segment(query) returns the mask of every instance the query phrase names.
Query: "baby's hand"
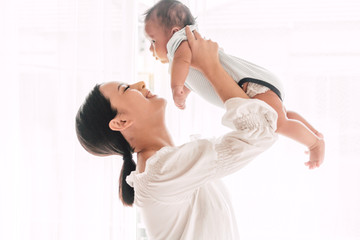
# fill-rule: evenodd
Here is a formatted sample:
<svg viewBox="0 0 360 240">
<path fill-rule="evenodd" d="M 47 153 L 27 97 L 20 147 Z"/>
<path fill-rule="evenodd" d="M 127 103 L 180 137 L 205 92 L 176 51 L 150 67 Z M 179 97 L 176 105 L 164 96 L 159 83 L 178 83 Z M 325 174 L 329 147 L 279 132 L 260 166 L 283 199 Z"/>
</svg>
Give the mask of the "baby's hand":
<svg viewBox="0 0 360 240">
<path fill-rule="evenodd" d="M 185 105 L 186 99 L 188 94 L 184 91 L 184 86 L 176 86 L 172 89 L 173 95 L 173 99 L 176 106 L 180 109 L 185 109 Z"/>
</svg>

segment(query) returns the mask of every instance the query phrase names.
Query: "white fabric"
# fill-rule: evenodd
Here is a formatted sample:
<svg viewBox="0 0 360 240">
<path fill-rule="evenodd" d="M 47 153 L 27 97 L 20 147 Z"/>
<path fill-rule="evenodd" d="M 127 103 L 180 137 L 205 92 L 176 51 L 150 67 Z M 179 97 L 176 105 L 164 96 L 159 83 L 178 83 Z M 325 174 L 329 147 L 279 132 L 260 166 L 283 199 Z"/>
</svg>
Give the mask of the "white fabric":
<svg viewBox="0 0 360 240">
<path fill-rule="evenodd" d="M 145 172 L 141 173 L 134 171 L 127 178 L 127 182 L 135 188 L 135 204 L 139 207 L 150 238 L 158 240 L 165 239 L 215 239 L 224 240 L 239 239 L 236 222 L 229 197 L 225 187 L 221 182 L 220 178 L 235 172 L 245 166 L 255 157 L 271 146 L 277 138 L 276 129 L 277 114 L 270 106 L 263 102 L 255 99 L 248 99 L 234 98 L 225 102 L 226 112 L 223 118 L 223 124 L 235 130 L 218 139 L 208 140 L 197 140 L 178 147 L 165 147 L 161 149 L 147 161 Z"/>
<path fill-rule="evenodd" d="M 264 93 L 268 91 L 269 90 L 271 90 L 268 87 L 258 84 L 250 82 L 249 82 L 247 87 L 246 92 L 247 95 L 252 98 L 253 97 L 258 94 Z"/>
<path fill-rule="evenodd" d="M 229 75 L 238 83 L 242 78 L 251 78 L 260 80 L 268 83 L 276 88 L 280 91 L 282 98 L 285 96 L 281 82 L 277 78 L 276 76 L 269 71 L 259 66 L 245 60 L 226 54 L 223 50 L 219 49 L 219 56 L 220 62 Z M 188 76 L 185 83 L 185 86 L 211 103 L 220 107 L 224 107 L 223 103 L 214 90 L 210 83 L 202 73 L 194 68 L 190 68 Z M 171 71 L 173 58 L 176 51 L 182 41 L 187 40 L 185 28 L 175 32 L 167 44 L 168 57 L 169 61 L 169 71 Z M 197 29 L 196 24 L 189 27 L 192 31 Z"/>
<path fill-rule="evenodd" d="M 104 240 L 117 239 L 136 240 L 136 214 L 135 209 L 123 207 L 118 195 L 118 181 L 123 160 L 118 156 L 100 158 L 87 153 L 77 139 L 75 128 L 75 118 L 77 111 L 92 88 L 102 82 L 123 80 L 127 82 L 136 80 L 138 23 L 138 1 L 128 0 L 121 1 L 105 0 L 96 1 L 68 0 L 54 1 L 50 0 L 18 0 L 6 1 L 0 0 L 0 82 L 3 91 L 0 95 L 0 108 L 2 112 L 0 127 L 0 240 L 7 240 Z"/>
</svg>

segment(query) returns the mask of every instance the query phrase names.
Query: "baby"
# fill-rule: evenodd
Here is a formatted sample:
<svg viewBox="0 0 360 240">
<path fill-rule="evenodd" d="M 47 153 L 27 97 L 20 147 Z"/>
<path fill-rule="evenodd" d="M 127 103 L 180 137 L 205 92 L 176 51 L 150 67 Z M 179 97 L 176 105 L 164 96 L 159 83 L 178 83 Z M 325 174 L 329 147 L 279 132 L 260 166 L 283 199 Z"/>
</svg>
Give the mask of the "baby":
<svg viewBox="0 0 360 240">
<path fill-rule="evenodd" d="M 185 31 L 185 26 L 190 25 L 191 31 L 196 30 L 195 20 L 190 11 L 185 5 L 178 1 L 174 0 L 161 0 L 146 12 L 145 23 L 145 32 L 148 38 L 151 42 L 150 50 L 155 58 L 163 63 L 169 63 L 171 75 L 171 87 L 174 101 L 176 106 L 181 109 L 185 109 L 185 101 L 190 91 L 196 92 L 206 100 L 218 106 L 223 107 L 222 102 L 209 82 L 202 73 L 191 66 L 191 53 Z M 282 86 L 278 79 L 272 73 L 265 69 L 252 63 L 224 53 L 225 52 L 219 49 L 219 59 L 224 68 L 227 72 L 250 97 L 264 101 L 275 109 L 278 115 L 277 133 L 284 135 L 303 144 L 309 149 L 310 159 L 304 164 L 312 169 L 321 165 L 324 159 L 325 149 L 325 145 L 322 134 L 320 133 L 298 114 L 294 112 L 287 111 L 283 105 L 282 100 L 284 96 Z"/>
</svg>

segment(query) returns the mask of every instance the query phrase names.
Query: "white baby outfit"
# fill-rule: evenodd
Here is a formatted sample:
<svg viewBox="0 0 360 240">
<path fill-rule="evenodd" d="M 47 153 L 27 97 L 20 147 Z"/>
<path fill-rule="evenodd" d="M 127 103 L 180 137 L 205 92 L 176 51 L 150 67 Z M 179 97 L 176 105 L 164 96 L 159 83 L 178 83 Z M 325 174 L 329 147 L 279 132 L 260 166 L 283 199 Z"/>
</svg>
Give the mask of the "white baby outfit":
<svg viewBox="0 0 360 240">
<path fill-rule="evenodd" d="M 255 99 L 232 98 L 226 101 L 224 105 L 226 111 L 221 123 L 234 130 L 218 139 L 207 140 L 203 139 L 193 141 L 178 147 L 163 147 L 147 160 L 145 171 L 141 173 L 137 170 L 132 172 L 126 179 L 127 183 L 135 188 L 135 204 L 139 209 L 150 239 L 157 240 L 239 240 L 239 236 L 232 206 L 226 187 L 222 183 L 221 178 L 237 171 L 246 165 L 252 160 L 271 146 L 277 138 L 276 130 L 277 114 L 269 105 L 262 101 Z"/>
<path fill-rule="evenodd" d="M 273 90 L 282 100 L 284 96 L 283 88 L 280 82 L 274 74 L 263 68 L 254 64 L 239 58 L 226 54 L 223 50 L 219 49 L 219 56 L 220 62 L 228 74 L 241 86 L 246 82 L 249 82 L 247 89 L 247 94 L 251 97 L 257 94 L 265 92 L 270 89 Z M 211 84 L 201 72 L 195 69 L 190 67 L 188 76 L 185 83 L 185 86 L 202 97 L 206 100 L 215 105 L 222 107 L 224 106 L 221 100 L 216 93 Z M 175 52 L 183 40 L 187 40 L 185 28 L 175 32 L 167 44 L 167 54 L 169 62 L 169 71 L 171 71 L 172 63 Z M 197 29 L 195 25 L 189 26 L 192 31 Z"/>
</svg>

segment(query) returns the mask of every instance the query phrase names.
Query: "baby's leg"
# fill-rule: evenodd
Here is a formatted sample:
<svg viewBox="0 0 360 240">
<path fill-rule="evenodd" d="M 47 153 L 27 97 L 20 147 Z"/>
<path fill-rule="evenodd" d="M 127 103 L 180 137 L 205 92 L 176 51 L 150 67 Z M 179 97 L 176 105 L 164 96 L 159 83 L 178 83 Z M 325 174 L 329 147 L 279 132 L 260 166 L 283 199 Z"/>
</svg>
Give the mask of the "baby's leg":
<svg viewBox="0 0 360 240">
<path fill-rule="evenodd" d="M 308 147 L 310 151 L 310 160 L 305 164 L 311 169 L 319 166 L 323 162 L 325 149 L 324 141 L 321 136 L 317 136 L 316 131 L 308 122 L 299 115 L 292 112 L 289 112 L 290 119 L 280 99 L 273 91 L 270 90 L 264 93 L 255 95 L 254 98 L 261 100 L 269 104 L 276 111 L 278 115 L 277 128 L 276 132 L 299 142 Z"/>
<path fill-rule="evenodd" d="M 300 115 L 298 113 L 291 111 L 286 111 L 286 115 L 288 119 L 292 119 L 297 120 L 303 123 L 304 124 L 314 133 L 320 138 L 323 138 L 323 134 L 318 131 L 308 122 Z"/>
</svg>

